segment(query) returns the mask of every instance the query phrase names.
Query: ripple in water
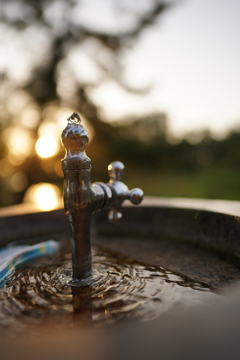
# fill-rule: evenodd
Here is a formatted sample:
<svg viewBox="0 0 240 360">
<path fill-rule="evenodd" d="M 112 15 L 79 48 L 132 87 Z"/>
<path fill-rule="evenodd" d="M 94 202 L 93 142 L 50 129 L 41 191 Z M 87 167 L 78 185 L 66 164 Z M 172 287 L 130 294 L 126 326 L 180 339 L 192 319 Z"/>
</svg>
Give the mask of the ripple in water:
<svg viewBox="0 0 240 360">
<path fill-rule="evenodd" d="M 18 270 L 9 282 L 0 289 L 0 329 L 4 330 L 10 334 L 15 334 L 26 330 L 35 332 L 39 325 L 48 326 L 53 324 L 61 327 L 70 329 L 74 326 L 85 325 L 103 326 L 124 320 L 132 320 L 145 321 L 150 320 L 177 308 L 180 312 L 192 305 L 204 302 L 210 303 L 215 302 L 218 295 L 214 294 L 207 288 L 196 282 L 190 281 L 160 267 L 150 267 L 129 260 L 125 260 L 105 251 L 93 248 L 93 265 L 95 280 L 92 285 L 79 288 L 68 285 L 71 278 L 71 254 L 60 255 L 53 257 L 44 258 Z"/>
</svg>

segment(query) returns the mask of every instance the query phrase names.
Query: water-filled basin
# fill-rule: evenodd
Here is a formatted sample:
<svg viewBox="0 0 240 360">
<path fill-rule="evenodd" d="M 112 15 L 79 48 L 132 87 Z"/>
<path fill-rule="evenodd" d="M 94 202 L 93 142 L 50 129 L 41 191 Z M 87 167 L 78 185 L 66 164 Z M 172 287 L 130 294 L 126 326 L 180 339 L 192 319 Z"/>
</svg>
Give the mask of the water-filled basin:
<svg viewBox="0 0 240 360">
<path fill-rule="evenodd" d="M 69 300 L 64 305 L 69 313 L 67 322 L 56 321 L 38 322 L 41 315 L 39 308 L 44 308 L 44 299 L 32 296 L 31 310 L 39 300 L 37 316 L 33 319 L 34 331 L 31 323 L 23 324 L 22 331 L 3 333 L 6 339 L 1 345 L 2 351 L 14 352 L 14 348 L 8 347 L 13 338 L 17 345 L 24 352 L 24 357 L 37 349 L 39 356 L 48 356 L 50 349 L 61 358 L 64 354 L 81 355 L 87 358 L 127 358 L 136 357 L 140 359 L 151 353 L 153 357 L 159 358 L 160 350 L 186 356 L 184 344 L 189 347 L 189 340 L 196 331 L 201 335 L 205 328 L 205 339 L 211 337 L 214 344 L 215 335 L 222 336 L 223 343 L 228 338 L 224 328 L 215 328 L 219 322 L 228 322 L 228 326 L 238 326 L 236 319 L 240 312 L 237 305 L 238 293 L 240 244 L 239 203 L 230 202 L 153 199 L 147 198 L 139 208 L 129 206 L 123 207 L 123 219 L 116 225 L 108 224 L 105 212 L 95 214 L 92 225 L 92 240 L 96 262 L 104 264 L 101 270 L 105 274 L 109 263 L 110 270 L 106 282 L 109 287 L 108 307 L 104 306 L 104 315 L 101 311 L 102 299 L 95 301 L 94 313 L 92 307 L 88 290 L 74 290 L 63 295 Z M 0 226 L 1 230 L 1 245 L 17 239 L 48 236 L 55 233 L 59 238 L 68 236 L 68 227 L 62 209 L 51 212 L 39 212 L 23 206 L 17 206 L 10 209 L 1 210 Z M 32 264 L 32 269 L 26 268 L 24 277 L 19 271 L 9 292 L 10 299 L 13 291 L 23 298 L 26 294 L 26 281 L 37 272 L 41 264 Z M 127 285 L 127 296 L 118 299 L 118 306 L 133 308 L 135 316 L 121 316 L 115 311 L 115 317 L 111 315 L 114 311 L 111 300 L 116 294 L 113 278 L 121 283 L 123 295 Z M 141 291 L 145 292 L 141 304 L 134 308 L 134 296 L 138 297 Z M 198 349 L 203 339 L 197 336 L 193 348 Z M 27 288 L 28 299 L 34 289 L 34 281 Z M 47 277 L 41 278 L 37 275 L 41 284 L 48 284 Z M 232 313 L 234 307 L 234 317 L 226 318 L 225 313 Z M 55 318 L 62 319 L 64 311 L 60 311 Z M 135 279 L 134 287 L 130 281 L 131 277 Z M 86 307 L 79 306 L 79 298 Z M 174 337 L 174 351 L 171 346 Z M 23 281 L 20 291 L 18 284 Z M 95 293 L 96 300 L 101 294 Z M 150 311 L 147 301 L 151 301 Z M 152 316 L 155 320 L 147 322 Z M 175 301 L 179 295 L 181 301 Z M 57 282 L 61 276 L 58 272 Z M 147 299 L 151 292 L 151 300 Z M 196 299 L 190 302 L 189 298 Z M 64 301 L 62 296 L 59 301 Z"/>
</svg>

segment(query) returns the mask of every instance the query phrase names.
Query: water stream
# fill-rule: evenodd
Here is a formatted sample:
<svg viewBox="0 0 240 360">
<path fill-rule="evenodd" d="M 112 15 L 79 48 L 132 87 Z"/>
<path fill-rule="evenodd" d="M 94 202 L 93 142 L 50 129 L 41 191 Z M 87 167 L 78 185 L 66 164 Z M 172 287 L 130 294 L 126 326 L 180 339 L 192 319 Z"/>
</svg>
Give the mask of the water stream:
<svg viewBox="0 0 240 360">
<path fill-rule="evenodd" d="M 0 290 L 0 330 L 13 336 L 26 330 L 35 332 L 53 325 L 67 329 L 71 329 L 75 326 L 91 326 L 98 327 L 110 325 L 122 321 L 147 321 L 167 313 L 177 308 L 179 312 L 196 304 L 207 303 L 215 303 L 219 296 L 213 293 L 206 287 L 197 282 L 191 281 L 160 267 L 154 267 L 138 263 L 132 260 L 95 247 L 93 247 L 93 265 L 95 280 L 92 285 L 79 288 L 70 286 L 71 274 L 71 254 L 65 253 L 42 258 L 21 267 Z"/>
</svg>

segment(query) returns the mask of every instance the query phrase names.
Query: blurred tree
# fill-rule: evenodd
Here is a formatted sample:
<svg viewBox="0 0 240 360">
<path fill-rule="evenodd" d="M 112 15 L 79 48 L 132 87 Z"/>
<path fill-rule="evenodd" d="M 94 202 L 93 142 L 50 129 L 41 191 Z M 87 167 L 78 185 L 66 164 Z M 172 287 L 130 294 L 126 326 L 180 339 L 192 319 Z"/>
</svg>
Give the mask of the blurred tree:
<svg viewBox="0 0 240 360">
<path fill-rule="evenodd" d="M 47 107 L 57 108 L 66 106 L 78 111 L 89 120 L 97 134 L 87 150 L 95 163 L 95 174 L 99 174 L 111 159 L 109 155 L 116 143 L 122 144 L 118 130 L 107 123 L 102 122 L 98 106 L 95 105 L 90 95 L 92 90 L 108 80 L 115 82 L 126 91 L 141 94 L 146 93 L 149 88 L 139 89 L 132 88 L 124 78 L 124 67 L 121 60 L 124 51 L 132 47 L 145 29 L 157 22 L 164 11 L 172 5 L 171 1 L 159 0 L 138 1 L 98 0 L 2 0 L 0 6 L 0 30 L 6 50 L 8 41 L 16 42 L 16 47 L 21 47 L 22 56 L 19 60 L 18 74 L 14 77 L 10 64 L 6 69 L 1 81 L 0 98 L 1 122 L 4 128 L 8 128 L 12 122 L 15 126 L 22 122 L 27 129 L 34 143 L 37 139 L 39 126 L 50 113 L 45 111 Z M 20 172 L 27 175 L 29 185 L 39 181 L 51 181 L 57 183 L 59 178 L 59 171 L 50 171 L 54 166 L 54 160 L 48 160 L 48 171 L 45 162 L 36 156 L 34 152 L 26 153 L 24 161 L 12 157 L 10 163 L 5 161 L 5 167 L 14 165 L 14 172 Z M 22 98 L 23 105 L 31 110 L 39 112 L 39 120 L 26 125 L 22 120 L 24 108 L 18 104 Z M 20 201 L 23 191 L 16 197 L 3 200 L 1 204 Z M 5 144 L 11 154 L 9 137 L 5 137 Z M 86 65 L 78 66 L 79 56 L 82 60 L 81 63 Z M 13 170 L 9 171 L 8 181 L 13 174 Z M 3 160 L 6 156 L 6 152 L 1 154 Z M 62 155 L 61 151 L 57 155 L 58 160 Z"/>
<path fill-rule="evenodd" d="M 89 101 L 88 91 L 92 87 L 99 86 L 101 82 L 106 81 L 106 77 L 112 79 L 122 86 L 126 91 L 143 92 L 148 89 L 132 89 L 123 78 L 123 66 L 121 62 L 121 54 L 135 43 L 145 28 L 154 24 L 166 8 L 170 6 L 170 2 L 153 0 L 139 2 L 135 0 L 128 1 L 87 0 L 72 0 L 67 1 L 59 0 L 20 0 L 16 1 L 8 0 L 1 0 L 1 20 L 3 30 L 15 29 L 14 36 L 30 42 L 30 53 L 35 52 L 40 61 L 33 60 L 28 71 L 28 78 L 21 84 L 34 98 L 41 107 L 51 101 L 62 101 L 79 109 L 95 126 L 99 119 L 93 106 Z M 94 62 L 94 69 L 96 73 L 95 79 L 84 79 L 85 68 L 78 69 L 80 76 L 70 64 L 72 54 L 77 50 L 83 51 L 90 65 Z M 101 21 L 96 24 L 96 12 L 100 4 L 108 8 L 111 4 L 111 13 L 112 19 L 106 17 L 102 19 L 107 23 L 112 20 L 116 21 L 116 26 L 104 26 Z M 87 8 L 89 21 L 84 21 L 80 13 L 85 13 Z M 36 49 L 33 45 L 34 41 L 43 47 Z M 26 52 L 26 56 L 30 55 Z"/>
<path fill-rule="evenodd" d="M 233 132 L 228 138 L 221 142 L 213 140 L 208 132 L 201 134 L 189 134 L 188 140 L 178 141 L 170 139 L 167 126 L 169 121 L 165 113 L 151 114 L 134 118 L 124 119 L 121 124 L 110 124 L 104 121 L 100 106 L 94 102 L 93 90 L 110 81 L 129 93 L 145 95 L 151 87 L 140 88 L 132 88 L 124 74 L 124 54 L 135 45 L 145 30 L 157 23 L 166 10 L 173 5 L 175 1 L 161 0 L 0 0 L 0 49 L 6 49 L 1 54 L 0 100 L 1 134 L 0 151 L 0 206 L 21 202 L 26 186 L 39 182 L 52 182 L 62 186 L 60 159 L 63 155 L 63 148 L 58 149 L 55 155 L 47 159 L 38 157 L 33 147 L 40 135 L 58 131 L 54 123 L 64 115 L 63 129 L 71 110 L 77 110 L 87 119 L 95 134 L 88 148 L 88 154 L 93 160 L 93 180 L 108 180 L 106 167 L 111 160 L 118 159 L 124 161 L 128 165 L 129 185 L 143 187 L 147 193 L 152 195 L 238 198 L 240 191 L 240 180 L 236 174 L 236 170 L 240 165 L 240 156 L 236 150 L 240 137 L 240 132 Z"/>
</svg>

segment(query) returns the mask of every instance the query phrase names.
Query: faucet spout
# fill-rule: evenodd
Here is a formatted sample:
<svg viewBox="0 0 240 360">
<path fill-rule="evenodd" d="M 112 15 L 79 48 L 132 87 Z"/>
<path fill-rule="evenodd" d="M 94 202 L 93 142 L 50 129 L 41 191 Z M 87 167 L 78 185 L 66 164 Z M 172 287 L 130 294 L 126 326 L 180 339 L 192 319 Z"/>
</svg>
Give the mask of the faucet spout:
<svg viewBox="0 0 240 360">
<path fill-rule="evenodd" d="M 105 207 L 109 207 L 110 211 L 108 216 L 110 221 L 117 221 L 122 215 L 119 210 L 123 201 L 127 199 L 136 205 L 142 201 L 143 193 L 141 189 L 134 189 L 129 191 L 126 185 L 120 181 L 123 172 L 124 166 L 121 162 L 115 162 L 109 165 L 110 182 L 106 184 L 100 182 L 91 184 L 90 176 L 91 172 L 91 160 L 86 156 L 85 149 L 89 140 L 87 132 L 81 123 L 81 119 L 77 113 L 73 113 L 68 119 L 68 123 L 62 134 L 62 142 L 66 150 L 66 154 L 62 162 L 62 167 L 64 174 L 64 202 L 65 214 L 69 224 L 71 236 L 70 238 L 72 255 L 73 273 L 73 280 L 80 281 L 92 276 L 92 263 L 90 233 L 90 226 L 92 213 Z"/>
</svg>

